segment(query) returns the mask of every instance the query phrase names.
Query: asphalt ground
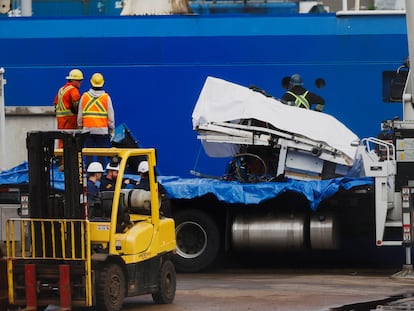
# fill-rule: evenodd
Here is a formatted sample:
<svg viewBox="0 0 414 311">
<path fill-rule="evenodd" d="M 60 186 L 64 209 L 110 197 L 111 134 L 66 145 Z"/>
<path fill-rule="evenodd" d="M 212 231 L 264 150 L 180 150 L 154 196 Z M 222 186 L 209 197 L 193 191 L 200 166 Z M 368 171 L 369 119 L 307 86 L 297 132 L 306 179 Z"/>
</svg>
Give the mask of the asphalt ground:
<svg viewBox="0 0 414 311">
<path fill-rule="evenodd" d="M 167 310 L 171 311 L 186 310 L 232 311 L 257 310 L 265 311 L 278 310 L 292 310 L 301 311 L 324 310 L 340 311 L 351 310 L 389 310 L 414 310 L 414 304 L 410 300 L 414 293 L 414 279 L 398 279 L 391 277 L 396 271 L 388 270 L 375 271 L 364 269 L 340 269 L 336 270 L 326 269 L 288 270 L 284 269 L 260 270 L 246 270 L 223 270 L 212 273 L 182 274 L 177 274 L 177 289 L 174 303 L 170 305 L 154 305 L 151 296 L 144 296 L 126 299 L 123 310 Z M 403 300 L 410 305 L 412 309 L 393 309 L 389 303 L 399 302 L 400 307 Z"/>
<path fill-rule="evenodd" d="M 299 253 L 285 254 L 239 254 L 234 258 L 227 258 L 214 268 L 202 273 L 177 273 L 177 288 L 174 303 L 167 305 L 154 305 L 151 295 L 126 298 L 123 310 L 136 311 L 158 310 L 181 311 L 185 310 L 232 311 L 248 311 L 252 310 L 265 311 L 279 310 L 288 311 L 317 311 L 322 310 L 333 311 L 402 310 L 414 310 L 414 274 L 410 270 L 404 278 L 395 276 L 405 268 L 412 268 L 412 265 L 405 265 L 404 249 L 397 248 L 391 251 L 387 249 L 374 252 L 361 250 L 350 254 L 323 252 L 312 255 L 306 255 Z M 51 306 L 47 310 L 57 310 Z"/>
<path fill-rule="evenodd" d="M 400 247 L 392 249 L 360 249 L 354 252 L 322 252 L 311 254 L 296 253 L 264 254 L 238 254 L 233 258 L 227 258 L 213 269 L 203 273 L 177 274 L 177 289 L 174 303 L 170 305 L 154 305 L 151 296 L 144 296 L 126 299 L 124 310 L 170 310 L 247 311 L 253 310 L 264 311 L 280 310 L 285 311 L 349 311 L 386 310 L 414 310 L 414 273 L 408 271 L 401 277 L 400 273 L 413 265 L 406 265 L 404 249 Z"/>
</svg>

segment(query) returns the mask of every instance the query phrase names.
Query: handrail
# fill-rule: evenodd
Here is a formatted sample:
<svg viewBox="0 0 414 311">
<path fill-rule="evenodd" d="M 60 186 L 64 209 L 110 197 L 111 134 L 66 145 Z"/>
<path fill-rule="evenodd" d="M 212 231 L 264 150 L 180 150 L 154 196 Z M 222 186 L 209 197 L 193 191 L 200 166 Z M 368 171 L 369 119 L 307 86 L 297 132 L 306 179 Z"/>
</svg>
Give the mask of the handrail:
<svg viewBox="0 0 414 311">
<path fill-rule="evenodd" d="M 355 0 L 354 10 L 350 10 L 348 7 L 348 0 L 342 0 L 342 10 L 335 13 L 339 16 L 346 15 L 388 15 L 401 14 L 405 14 L 405 10 L 403 9 L 373 9 L 375 10 L 367 9 L 362 9 L 361 11 L 360 0 Z"/>
<path fill-rule="evenodd" d="M 19 218 L 12 218 L 7 220 L 6 225 L 7 251 L 7 257 L 11 259 L 42 259 L 87 261 L 90 247 L 88 240 L 88 220 L 43 219 Z M 17 244 L 20 240 L 20 246 Z"/>
<path fill-rule="evenodd" d="M 394 144 L 391 143 L 377 138 L 372 137 L 368 137 L 361 140 L 361 143 L 366 146 L 365 147 L 368 153 L 369 153 L 376 150 L 371 149 L 370 143 L 374 144 L 375 145 L 384 147 L 386 151 L 386 158 L 380 158 L 383 160 L 390 161 L 394 161 L 396 153 L 395 152 L 395 148 Z"/>
</svg>

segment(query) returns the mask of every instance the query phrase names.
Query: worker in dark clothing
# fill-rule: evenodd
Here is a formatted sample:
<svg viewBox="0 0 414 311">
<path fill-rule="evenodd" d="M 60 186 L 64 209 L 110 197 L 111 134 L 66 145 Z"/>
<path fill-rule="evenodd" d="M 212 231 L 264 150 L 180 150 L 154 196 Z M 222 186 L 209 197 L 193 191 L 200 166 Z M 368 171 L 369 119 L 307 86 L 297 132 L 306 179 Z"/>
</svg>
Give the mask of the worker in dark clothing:
<svg viewBox="0 0 414 311">
<path fill-rule="evenodd" d="M 102 166 L 101 163 L 97 162 L 94 162 L 90 163 L 87 169 L 88 176 L 87 185 L 87 197 L 88 205 L 92 205 L 94 200 L 99 192 L 98 182 L 101 180 L 104 171 Z"/>
<path fill-rule="evenodd" d="M 307 90 L 303 86 L 303 82 L 302 77 L 298 74 L 293 74 L 290 79 L 288 90 L 281 99 L 281 102 L 290 105 L 302 108 L 308 109 L 312 109 L 312 106 L 315 106 L 313 110 L 321 112 L 323 110 L 325 103 L 324 99 L 318 95 Z"/>
<path fill-rule="evenodd" d="M 106 174 L 102 179 L 100 187 L 101 192 L 102 191 L 114 191 L 119 169 L 119 165 L 115 166 L 111 166 L 111 163 L 108 163 L 106 167 Z"/>
<path fill-rule="evenodd" d="M 139 183 L 136 184 L 134 188 L 137 189 L 142 189 L 148 191 L 150 191 L 149 179 L 149 166 L 147 161 L 141 161 L 138 167 L 138 172 L 140 175 L 140 179 Z M 171 212 L 170 201 L 167 194 L 166 189 L 159 183 L 158 182 L 159 197 L 161 205 L 160 207 L 160 211 L 162 215 L 169 217 L 171 217 Z"/>
<path fill-rule="evenodd" d="M 114 191 L 115 187 L 115 184 L 118 176 L 119 168 L 119 164 L 116 166 L 111 166 L 111 163 L 108 163 L 106 167 L 106 174 L 103 178 L 101 182 L 100 189 L 100 191 Z M 136 183 L 136 181 L 132 179 L 126 178 L 123 181 L 122 188 L 133 188 Z"/>
<path fill-rule="evenodd" d="M 138 168 L 138 172 L 140 175 L 140 181 L 135 186 L 136 189 L 142 189 L 148 191 L 150 190 L 149 181 L 149 175 L 148 170 L 149 172 L 148 162 L 146 161 L 141 161 L 139 164 Z"/>
</svg>

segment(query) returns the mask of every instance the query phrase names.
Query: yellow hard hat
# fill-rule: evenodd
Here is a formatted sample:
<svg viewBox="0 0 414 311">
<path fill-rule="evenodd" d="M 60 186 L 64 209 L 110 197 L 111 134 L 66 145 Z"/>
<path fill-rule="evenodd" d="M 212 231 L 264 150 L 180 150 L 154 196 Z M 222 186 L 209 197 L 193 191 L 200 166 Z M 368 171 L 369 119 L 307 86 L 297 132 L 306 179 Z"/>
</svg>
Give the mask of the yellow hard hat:
<svg viewBox="0 0 414 311">
<path fill-rule="evenodd" d="M 65 78 L 68 80 L 82 80 L 84 79 L 83 74 L 79 69 L 74 69 L 70 71 L 68 76 Z"/>
<path fill-rule="evenodd" d="M 102 74 L 100 73 L 94 73 L 92 76 L 90 81 L 93 87 L 102 87 L 104 84 L 104 79 Z"/>
</svg>

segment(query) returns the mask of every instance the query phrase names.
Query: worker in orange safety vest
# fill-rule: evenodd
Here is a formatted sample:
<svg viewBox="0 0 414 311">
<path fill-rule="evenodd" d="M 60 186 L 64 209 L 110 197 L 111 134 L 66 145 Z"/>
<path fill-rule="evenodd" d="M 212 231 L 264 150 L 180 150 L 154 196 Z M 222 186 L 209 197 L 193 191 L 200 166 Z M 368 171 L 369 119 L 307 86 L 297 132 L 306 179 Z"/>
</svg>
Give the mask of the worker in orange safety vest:
<svg viewBox="0 0 414 311">
<path fill-rule="evenodd" d="M 60 88 L 57 93 L 53 102 L 55 109 L 57 121 L 57 128 L 63 130 L 72 130 L 77 129 L 77 117 L 78 109 L 80 98 L 80 94 L 79 89 L 84 77 L 82 72 L 78 69 L 72 69 L 66 79 L 67 81 L 65 85 Z M 60 139 L 58 143 L 58 148 L 62 148 L 63 144 Z"/>
<path fill-rule="evenodd" d="M 85 141 L 85 147 L 110 147 L 110 139 L 114 132 L 115 124 L 114 111 L 110 95 L 103 90 L 104 78 L 101 73 L 94 73 L 92 76 L 90 81 L 92 86 L 88 91 L 82 94 L 80 101 L 80 108 L 78 112 L 77 121 L 78 128 L 88 131 L 90 134 Z M 105 167 L 106 162 L 103 157 L 99 157 L 97 160 Z M 93 161 L 92 157 L 86 157 L 86 166 Z"/>
</svg>

